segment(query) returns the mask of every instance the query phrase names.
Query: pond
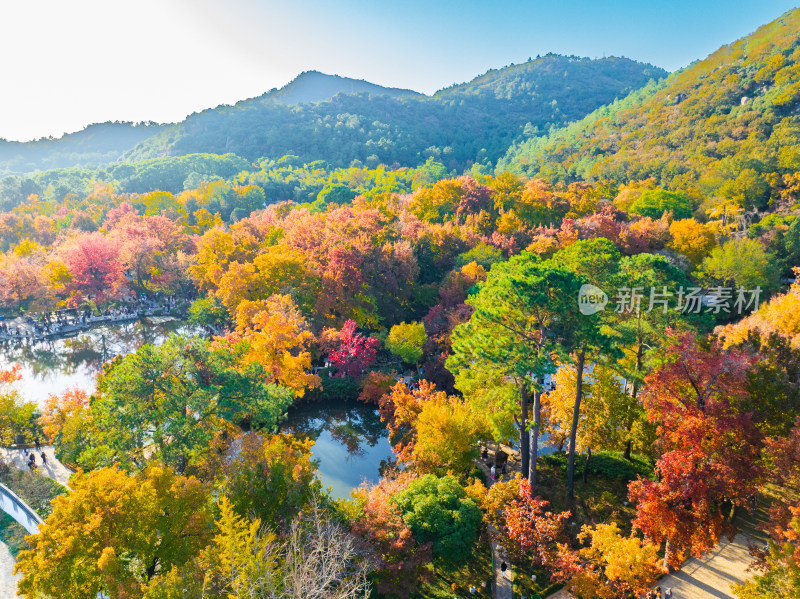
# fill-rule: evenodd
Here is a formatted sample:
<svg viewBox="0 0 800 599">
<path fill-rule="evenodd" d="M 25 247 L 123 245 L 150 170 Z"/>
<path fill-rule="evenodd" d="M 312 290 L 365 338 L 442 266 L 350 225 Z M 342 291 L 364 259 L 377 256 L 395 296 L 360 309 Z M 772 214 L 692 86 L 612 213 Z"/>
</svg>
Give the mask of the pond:
<svg viewBox="0 0 800 599">
<path fill-rule="evenodd" d="M 191 336 L 198 331 L 185 322 L 168 317 L 151 317 L 140 321 L 105 325 L 81 333 L 75 338 L 25 345 L 10 342 L 0 344 L 0 369 L 20 363 L 22 379 L 14 384 L 24 399 L 43 405 L 50 393 L 57 394 L 75 385 L 91 392 L 95 387 L 95 379 L 103 363 L 120 354 L 129 354 L 145 343 L 162 343 L 172 332 Z M 351 490 L 365 481 L 374 482 L 378 480 L 381 466 L 393 457 L 386 430 L 375 408 L 358 402 L 320 403 L 303 403 L 290 409 L 282 430 L 306 436 L 315 442 L 311 452 L 318 465 L 320 479 L 324 487 L 330 487 L 333 496 L 339 498 L 349 497 Z"/>
<path fill-rule="evenodd" d="M 95 387 L 95 379 L 103 364 L 117 355 L 127 355 L 146 343 L 160 344 L 172 333 L 191 335 L 196 332 L 193 326 L 171 317 L 150 317 L 142 320 L 108 324 L 81 332 L 75 337 L 38 342 L 30 345 L 15 341 L 0 342 L 0 370 L 19 363 L 22 379 L 13 385 L 25 399 L 43 405 L 50 393 L 58 394 L 75 385 L 91 393 Z"/>
</svg>

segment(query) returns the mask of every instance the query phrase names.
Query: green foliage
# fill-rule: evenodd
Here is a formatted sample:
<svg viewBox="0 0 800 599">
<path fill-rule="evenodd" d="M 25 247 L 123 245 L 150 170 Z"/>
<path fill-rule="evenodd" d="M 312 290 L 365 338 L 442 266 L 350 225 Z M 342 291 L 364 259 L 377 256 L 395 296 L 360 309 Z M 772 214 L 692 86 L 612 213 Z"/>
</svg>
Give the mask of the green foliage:
<svg viewBox="0 0 800 599">
<path fill-rule="evenodd" d="M 0 512 L 0 542 L 4 543 L 13 557 L 16 557 L 20 551 L 29 548 L 28 544 L 25 542 L 25 538 L 28 534 L 26 530 L 9 515 L 4 512 Z"/>
<path fill-rule="evenodd" d="M 419 542 L 433 542 L 433 556 L 442 560 L 457 563 L 466 559 L 470 556 L 477 538 L 482 516 L 480 509 L 472 499 L 468 497 L 456 478 L 449 476 L 439 478 L 433 475 L 426 475 L 411 482 L 408 487 L 395 495 L 391 500 L 401 511 L 403 519 Z"/>
<path fill-rule="evenodd" d="M 422 356 L 424 348 L 428 338 L 423 323 L 419 322 L 407 324 L 404 322 L 392 327 L 386 340 L 386 347 L 389 351 L 398 356 L 407 363 L 416 364 Z"/>
<path fill-rule="evenodd" d="M 503 255 L 500 249 L 482 242 L 477 245 L 466 252 L 459 255 L 456 259 L 456 266 L 461 267 L 474 261 L 488 271 L 492 265 L 503 260 Z"/>
<path fill-rule="evenodd" d="M 652 479 L 654 471 L 654 462 L 649 457 L 632 454 L 629 460 L 624 457 L 623 452 L 613 452 L 601 451 L 596 453 L 593 452 L 589 462 L 588 473 L 608 479 L 631 481 L 639 477 Z M 566 470 L 568 457 L 566 453 L 556 453 L 540 457 L 540 462 L 550 467 L 558 467 Z M 585 469 L 585 460 L 576 460 L 576 477 L 581 476 Z"/>
<path fill-rule="evenodd" d="M 624 99 L 602 107 L 580 121 L 541 137 L 517 143 L 498 164 L 496 168 L 557 181 L 612 179 L 617 184 L 654 177 L 656 184 L 670 191 L 683 192 L 692 198 L 720 196 L 748 210 L 765 208 L 782 188 L 782 176 L 800 170 L 800 156 L 796 148 L 800 134 L 800 118 L 796 110 L 800 97 L 798 61 L 800 56 L 796 35 L 800 21 L 800 11 L 794 9 L 746 37 L 677 72 L 662 83 L 647 86 Z"/>
<path fill-rule="evenodd" d="M 630 207 L 629 212 L 654 219 L 661 218 L 665 212 L 671 212 L 674 219 L 684 219 L 692 216 L 692 209 L 689 201 L 683 193 L 671 192 L 661 189 L 654 189 L 652 190 L 646 190 L 634 201 Z"/>
<path fill-rule="evenodd" d="M 304 397 L 308 402 L 325 401 L 347 401 L 356 400 L 360 393 L 360 383 L 349 376 L 338 377 L 340 376 L 329 377 L 325 371 L 320 372 L 321 380 L 321 386 L 307 391 Z"/>
<path fill-rule="evenodd" d="M 708 282 L 739 287 L 743 287 L 747 290 L 752 290 L 758 287 L 767 292 L 774 290 L 778 283 L 778 272 L 774 265 L 774 260 L 759 241 L 745 238 L 734 238 L 713 249 L 711 253 L 703 262 L 699 268 L 702 277 Z"/>
<path fill-rule="evenodd" d="M 203 326 L 211 326 L 223 324 L 228 320 L 228 313 L 225 307 L 216 295 L 210 295 L 208 296 L 199 298 L 193 301 L 188 310 L 188 318 L 191 323 Z"/>
<path fill-rule="evenodd" d="M 550 55 L 523 64 L 490 71 L 468 83 L 440 91 L 434 97 L 355 94 L 340 94 L 326 101 L 289 106 L 280 99 L 280 92 L 193 115 L 155 135 L 129 154 L 132 159 L 199 152 L 233 152 L 252 161 L 265 157 L 275 160 L 286 154 L 297 155 L 302 164 L 322 159 L 335 166 L 394 164 L 417 166 L 431 159 L 444 165 L 447 170 L 468 168 L 473 162 L 492 162 L 502 155 L 514 139 L 527 132 L 545 131 L 552 125 L 570 122 L 666 73 L 655 67 L 620 58 L 591 59 Z M 422 177 L 420 185 L 431 182 Z"/>
<path fill-rule="evenodd" d="M 270 428 L 277 424 L 287 406 L 292 403 L 294 393 L 289 390 L 266 382 L 262 365 L 239 363 L 235 354 L 228 345 L 222 351 L 203 339 L 172 336 L 161 346 L 144 345 L 133 354 L 117 359 L 105 368 L 98 381 L 98 393 L 93 397 L 91 407 L 94 430 L 78 461 L 90 467 L 118 463 L 131 467 L 148 457 L 157 457 L 183 471 L 192 459 L 206 451 L 211 440 L 225 422 L 244 427 Z"/>
</svg>

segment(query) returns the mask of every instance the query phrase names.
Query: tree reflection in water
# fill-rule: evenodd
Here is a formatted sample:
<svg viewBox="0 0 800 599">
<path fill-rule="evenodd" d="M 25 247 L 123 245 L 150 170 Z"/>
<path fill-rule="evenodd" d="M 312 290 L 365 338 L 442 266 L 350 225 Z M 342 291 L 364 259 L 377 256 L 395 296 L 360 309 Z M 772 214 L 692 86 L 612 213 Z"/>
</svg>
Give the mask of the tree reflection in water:
<svg viewBox="0 0 800 599">
<path fill-rule="evenodd" d="M 93 390 L 96 376 L 103 364 L 117 355 L 131 353 L 146 343 L 160 343 L 172 333 L 191 335 L 195 334 L 194 328 L 180 320 L 165 318 L 155 318 L 106 325 L 79 333 L 77 337 L 57 339 L 30 344 L 9 341 L 0 344 L 0 367 L 20 363 L 23 378 L 15 386 L 25 398 L 42 402 L 49 393 L 58 393 L 76 384 L 89 391 Z"/>
<path fill-rule="evenodd" d="M 282 427 L 283 432 L 290 432 L 313 440 L 312 454 L 318 465 L 319 476 L 324 486 L 330 487 L 334 497 L 344 498 L 349 496 L 351 491 L 365 481 L 372 483 L 377 482 L 382 467 L 393 460 L 393 453 L 388 438 L 388 433 L 375 407 L 357 402 L 318 402 L 301 404 L 290 409 L 287 420 Z"/>
</svg>

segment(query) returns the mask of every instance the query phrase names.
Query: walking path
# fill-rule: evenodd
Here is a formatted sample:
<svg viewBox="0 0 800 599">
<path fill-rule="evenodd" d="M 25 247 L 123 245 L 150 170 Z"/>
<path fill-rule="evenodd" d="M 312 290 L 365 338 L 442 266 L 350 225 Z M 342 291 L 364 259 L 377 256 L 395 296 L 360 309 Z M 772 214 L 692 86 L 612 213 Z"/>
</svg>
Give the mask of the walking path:
<svg viewBox="0 0 800 599">
<path fill-rule="evenodd" d="M 505 575 L 501 568 L 503 561 L 507 559 L 504 548 L 492 539 L 493 571 L 493 599 L 512 599 L 513 595 L 513 571 L 510 561 L 506 561 L 508 567 Z M 496 481 L 491 480 L 490 469 L 482 458 L 477 462 L 485 474 L 490 486 Z M 494 529 L 490 528 L 490 533 L 494 533 Z M 492 450 L 491 455 L 494 460 L 494 454 Z"/>
<path fill-rule="evenodd" d="M 662 590 L 671 587 L 674 599 L 735 599 L 730 585 L 744 583 L 750 576 L 746 571 L 752 560 L 748 550 L 748 545 L 755 542 L 749 535 L 739 533 L 732 542 L 725 539 L 717 548 L 702 559 L 691 558 L 685 562 L 680 570 L 663 577 L 658 583 Z"/>
<path fill-rule="evenodd" d="M 72 472 L 56 459 L 53 446 L 42 446 L 39 451 L 29 447 L 28 451 L 35 453 L 38 473 L 52 479 L 68 488 L 68 482 Z M 8 448 L 0 448 L 0 460 L 13 465 L 17 468 L 23 470 L 27 470 L 28 457 L 22 449 Z M 41 454 L 43 450 L 47 457 L 47 465 L 42 465 Z"/>
<path fill-rule="evenodd" d="M 663 591 L 669 587 L 673 590 L 673 599 L 736 599 L 731 589 L 731 585 L 744 583 L 751 575 L 745 571 L 752 561 L 748 548 L 750 543 L 764 543 L 740 532 L 732 542 L 726 539 L 713 551 L 701 559 L 691 558 L 684 563 L 681 569 L 660 579 L 657 584 Z M 575 599 L 573 595 L 563 590 L 547 598 L 551 599 Z"/>
<path fill-rule="evenodd" d="M 13 572 L 15 561 L 9 550 L 8 546 L 0 541 L 0 597 L 10 599 L 16 597 L 16 593 L 17 583 L 20 577 L 19 575 L 14 575 Z"/>
<path fill-rule="evenodd" d="M 68 482 L 72 472 L 54 457 L 53 446 L 42 446 L 40 450 L 35 452 L 37 460 L 39 474 L 50 478 L 69 488 Z M 16 598 L 16 586 L 20 576 L 15 576 L 13 572 L 15 561 L 6 545 L 0 541 L 0 598 Z M 18 468 L 23 470 L 27 469 L 27 455 L 20 449 L 0 448 L 0 460 L 13 465 Z M 43 450 L 47 457 L 47 464 L 42 466 L 41 454 Z M 32 447 L 29 451 L 35 451 Z"/>
</svg>

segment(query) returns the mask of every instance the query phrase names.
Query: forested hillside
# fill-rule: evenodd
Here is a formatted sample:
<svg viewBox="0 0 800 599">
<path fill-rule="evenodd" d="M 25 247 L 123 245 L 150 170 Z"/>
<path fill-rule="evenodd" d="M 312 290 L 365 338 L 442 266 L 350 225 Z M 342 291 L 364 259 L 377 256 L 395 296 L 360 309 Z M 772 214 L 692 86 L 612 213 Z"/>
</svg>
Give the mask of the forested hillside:
<svg viewBox="0 0 800 599">
<path fill-rule="evenodd" d="M 371 168 L 379 164 L 416 166 L 432 156 L 450 168 L 465 169 L 475 162 L 487 164 L 496 161 L 515 139 L 579 119 L 596 108 L 666 75 L 662 69 L 622 58 L 591 59 L 549 55 L 525 63 L 490 72 L 469 83 L 444 90 L 432 98 L 362 94 L 340 94 L 328 101 L 303 105 L 287 105 L 278 101 L 280 92 L 195 114 L 146 141 L 128 156 L 130 160 L 203 152 L 220 153 L 232 152 L 251 160 L 295 154 L 305 162 L 324 160 L 336 166 L 348 166 L 356 160 Z"/>
<path fill-rule="evenodd" d="M 707 58 L 671 75 L 662 85 L 651 85 L 627 98 L 599 109 L 581 121 L 543 136 L 516 144 L 500 162 L 496 168 L 557 181 L 613 179 L 618 184 L 654 177 L 656 184 L 707 202 L 708 209 L 727 201 L 746 210 L 787 209 L 797 202 L 794 173 L 800 170 L 800 115 L 800 10 L 793 10 L 747 37 L 723 47 Z"/>
<path fill-rule="evenodd" d="M 299 104 L 324 101 L 328 100 L 340 93 L 346 94 L 366 93 L 372 95 L 385 95 L 395 97 L 405 95 L 420 96 L 419 92 L 407 89 L 383 87 L 366 81 L 335 75 L 329 75 L 315 71 L 306 71 L 297 76 L 294 80 L 279 90 L 273 90 L 262 96 L 288 104 Z"/>
<path fill-rule="evenodd" d="M 26 537 L 16 557 L 19 595 L 25 599 L 299 597 L 403 599 L 487 597 L 504 562 L 516 597 L 550 597 L 560 588 L 581 599 L 643 598 L 691 557 L 722 560 L 721 543 L 753 534 L 749 579 L 726 577 L 718 596 L 763 599 L 800 595 L 800 9 L 664 79 L 661 69 L 619 58 L 595 60 L 549 54 L 422 97 L 353 80 L 306 72 L 283 90 L 193 115 L 144 141 L 120 162 L 8 176 L 0 180 L 0 440 L 19 457 L 20 439 L 53 446 L 53 457 L 76 471 L 36 534 Z M 90 388 L 67 385 L 45 398 L 24 396 L 14 385 L 61 365 L 68 375 L 80 370 L 93 339 L 102 344 Z M 339 497 L 322 477 L 324 457 L 335 463 L 337 475 L 382 443 L 388 452 L 374 461 L 374 476 L 350 483 Z M 288 425 L 293 411 L 344 413 L 361 402 L 374 414 L 375 426 L 337 416 L 327 429 Z M 143 335 L 128 354 L 106 339 L 113 326 L 136 340 L 138 319 L 179 325 L 168 338 Z M 706 559 L 691 569 L 715 570 Z"/>
<path fill-rule="evenodd" d="M 137 124 L 120 122 L 107 122 L 88 126 L 81 131 L 65 135 L 57 139 L 45 138 L 30 142 L 9 141 L 0 139 L 0 176 L 74 166 L 95 166 L 117 161 L 127 150 L 163 129 L 163 125 L 148 123 Z"/>
</svg>

